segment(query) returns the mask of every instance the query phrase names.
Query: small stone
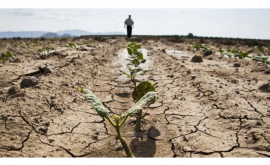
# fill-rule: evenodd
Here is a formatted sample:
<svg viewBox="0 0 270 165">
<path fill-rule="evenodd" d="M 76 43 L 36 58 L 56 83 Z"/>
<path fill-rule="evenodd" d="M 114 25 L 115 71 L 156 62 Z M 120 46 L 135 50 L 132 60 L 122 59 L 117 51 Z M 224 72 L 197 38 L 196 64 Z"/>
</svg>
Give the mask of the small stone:
<svg viewBox="0 0 270 165">
<path fill-rule="evenodd" d="M 49 74 L 53 72 L 54 72 L 55 68 L 53 66 L 49 65 L 47 65 L 44 72 L 45 75 Z"/>
<path fill-rule="evenodd" d="M 3 64 L 0 64 L 0 67 L 3 67 Z"/>
<path fill-rule="evenodd" d="M 47 127 L 49 127 L 50 123 L 49 121 L 48 121 L 43 124 Z"/>
<path fill-rule="evenodd" d="M 192 75 L 191 78 L 193 80 L 197 77 L 194 75 Z"/>
<path fill-rule="evenodd" d="M 222 85 L 219 85 L 219 88 L 222 88 Z"/>
<path fill-rule="evenodd" d="M 247 79 L 248 82 L 251 82 L 251 79 Z"/>
<path fill-rule="evenodd" d="M 90 137 L 94 140 L 97 140 L 98 138 L 98 136 L 94 135 Z"/>
<path fill-rule="evenodd" d="M 55 141 L 54 139 L 49 139 L 50 144 L 51 143 Z"/>
<path fill-rule="evenodd" d="M 27 76 L 21 81 L 20 86 L 22 88 L 26 88 L 24 87 L 28 88 L 26 87 L 32 87 L 38 84 L 39 82 L 39 80 L 35 77 L 31 76 Z"/>
<path fill-rule="evenodd" d="M 210 77 L 213 77 L 213 75 L 210 75 Z"/>
<path fill-rule="evenodd" d="M 49 80 L 49 83 L 52 83 L 52 80 Z"/>
<path fill-rule="evenodd" d="M 242 65 L 239 63 L 234 63 L 234 67 L 240 67 Z"/>
<path fill-rule="evenodd" d="M 45 134 L 47 133 L 48 129 L 49 128 L 44 127 L 40 127 L 39 130 L 41 132 Z"/>
<path fill-rule="evenodd" d="M 212 50 L 206 50 L 203 55 L 206 56 L 208 56 L 214 53 L 213 52 Z"/>
<path fill-rule="evenodd" d="M 76 80 L 75 85 L 80 85 L 79 81 L 77 81 Z"/>
<path fill-rule="evenodd" d="M 11 137 L 10 140 L 13 141 L 17 139 L 16 137 Z"/>
<path fill-rule="evenodd" d="M 216 82 L 220 82 L 220 80 L 218 79 L 216 79 Z"/>
<path fill-rule="evenodd" d="M 237 102 L 236 104 L 235 102 L 235 106 L 238 106 Z"/>
<path fill-rule="evenodd" d="M 241 93 L 237 90 L 234 92 L 237 94 Z"/>
<path fill-rule="evenodd" d="M 212 89 L 211 92 L 210 90 L 211 94 L 214 94 L 214 91 Z"/>
<path fill-rule="evenodd" d="M 270 100 L 270 96 L 268 96 L 267 99 Z"/>
<path fill-rule="evenodd" d="M 40 89 L 40 85 L 38 84 L 33 87 Z"/>
<path fill-rule="evenodd" d="M 99 86 L 99 84 L 96 84 L 96 86 Z"/>
<path fill-rule="evenodd" d="M 51 99 L 55 99 L 55 97 L 57 96 L 53 95 L 49 98 Z"/>
<path fill-rule="evenodd" d="M 122 146 L 116 146 L 115 149 L 116 151 L 120 151 L 124 149 L 123 148 Z"/>
</svg>

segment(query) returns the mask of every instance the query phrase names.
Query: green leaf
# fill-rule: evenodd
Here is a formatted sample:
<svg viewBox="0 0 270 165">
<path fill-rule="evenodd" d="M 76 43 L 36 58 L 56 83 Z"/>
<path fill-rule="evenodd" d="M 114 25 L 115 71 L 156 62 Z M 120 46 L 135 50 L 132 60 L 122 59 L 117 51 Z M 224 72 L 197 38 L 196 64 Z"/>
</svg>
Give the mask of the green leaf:
<svg viewBox="0 0 270 165">
<path fill-rule="evenodd" d="M 82 92 L 83 92 L 83 87 L 79 87 L 78 90 Z"/>
<path fill-rule="evenodd" d="M 12 57 L 13 55 L 11 52 L 7 51 L 6 53 L 6 57 Z"/>
<path fill-rule="evenodd" d="M 135 66 L 140 64 L 138 59 L 134 59 L 133 61 L 132 59 L 132 62 Z"/>
<path fill-rule="evenodd" d="M 158 92 L 149 92 L 145 94 L 136 104 L 122 115 L 121 114 L 121 118 L 123 118 L 130 115 L 131 114 L 139 110 L 143 110 L 142 109 L 147 107 L 151 104 L 152 104 L 159 98 L 158 96 Z"/>
<path fill-rule="evenodd" d="M 131 48 L 128 47 L 127 50 L 129 55 L 133 55 L 131 54 L 133 53 Z"/>
<path fill-rule="evenodd" d="M 4 60 L 4 58 L 0 56 L 0 60 Z"/>
<path fill-rule="evenodd" d="M 42 53 L 42 49 L 38 49 L 38 53 Z"/>
<path fill-rule="evenodd" d="M 138 54 L 137 58 L 141 60 L 143 60 L 144 59 L 143 54 L 144 53 L 138 52 Z"/>
<path fill-rule="evenodd" d="M 132 94 L 132 96 L 135 102 L 137 102 L 147 93 L 151 91 L 155 91 L 155 87 L 149 82 L 147 81 L 145 82 L 141 82 L 134 90 Z"/>
<path fill-rule="evenodd" d="M 108 116 L 108 112 L 107 107 L 106 109 L 102 103 L 90 89 L 83 89 L 83 92 L 85 95 L 86 100 L 90 103 L 101 117 L 106 117 Z"/>
<path fill-rule="evenodd" d="M 146 61 L 146 59 L 143 59 L 141 62 L 141 63 L 145 63 Z"/>
</svg>

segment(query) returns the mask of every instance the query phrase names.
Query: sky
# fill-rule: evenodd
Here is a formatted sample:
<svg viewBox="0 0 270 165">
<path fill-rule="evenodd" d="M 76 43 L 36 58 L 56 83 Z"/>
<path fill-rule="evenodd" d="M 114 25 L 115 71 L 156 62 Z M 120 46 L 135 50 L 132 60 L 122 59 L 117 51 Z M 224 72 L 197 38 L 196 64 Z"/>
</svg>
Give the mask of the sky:
<svg viewBox="0 0 270 165">
<path fill-rule="evenodd" d="M 133 34 L 144 35 L 187 35 L 188 33 L 192 33 L 197 36 L 220 37 L 246 38 L 265 39 L 270 39 L 270 8 L 266 9 L 238 9 L 202 8 L 137 8 L 133 9 L 123 8 L 78 8 L 74 9 L 52 8 L 41 9 L 31 8 L 20 8 L 16 9 L 4 8 L 0 8 L 0 32 L 9 31 L 46 31 L 53 32 L 76 29 L 85 30 L 91 32 L 109 32 L 116 31 L 126 33 L 126 29 L 124 27 L 124 22 L 130 13 L 134 22 Z"/>
</svg>

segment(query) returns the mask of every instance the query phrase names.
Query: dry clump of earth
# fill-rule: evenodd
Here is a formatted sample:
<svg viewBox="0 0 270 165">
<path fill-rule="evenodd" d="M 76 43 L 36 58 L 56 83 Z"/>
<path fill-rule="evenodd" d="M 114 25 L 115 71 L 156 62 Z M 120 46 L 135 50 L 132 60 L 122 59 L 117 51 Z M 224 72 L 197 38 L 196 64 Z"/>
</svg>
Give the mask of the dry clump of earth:
<svg viewBox="0 0 270 165">
<path fill-rule="evenodd" d="M 138 41 L 147 52 L 144 56 L 147 57 L 149 71 L 143 76 L 138 76 L 138 81 L 150 81 L 159 93 L 159 101 L 142 111 L 149 114 L 142 120 L 142 131 L 138 133 L 133 132 L 136 116 L 131 116 L 122 128 L 122 134 L 126 139 L 135 157 L 270 157 L 270 104 L 268 68 L 256 62 L 239 59 L 221 57 L 209 52 L 200 56 L 207 56 L 199 63 L 192 63 L 195 52 L 187 51 L 187 41 L 158 38 L 136 38 L 129 40 L 122 38 L 81 38 L 74 39 L 51 39 L 43 40 L 44 44 L 49 42 L 54 46 L 65 48 L 52 53 L 42 55 L 35 52 L 44 45 L 27 48 L 13 48 L 2 46 L 0 53 L 4 53 L 8 50 L 15 54 L 17 60 L 3 63 L 0 69 L 0 157 L 126 157 L 125 153 L 119 141 L 115 138 L 116 134 L 108 122 L 100 117 L 86 100 L 77 87 L 84 86 L 92 90 L 101 100 L 108 109 L 111 115 L 116 114 L 121 115 L 134 104 L 132 97 L 133 84 L 126 75 L 121 75 L 119 70 L 127 60 L 119 54 L 125 53 L 126 46 L 132 41 Z M 237 47 L 241 50 L 245 51 L 251 49 L 241 42 L 237 43 L 222 40 L 218 43 L 211 40 L 202 41 L 215 47 L 233 48 Z M 81 43 L 87 41 L 95 41 L 76 48 L 67 48 L 63 45 L 72 42 Z"/>
</svg>

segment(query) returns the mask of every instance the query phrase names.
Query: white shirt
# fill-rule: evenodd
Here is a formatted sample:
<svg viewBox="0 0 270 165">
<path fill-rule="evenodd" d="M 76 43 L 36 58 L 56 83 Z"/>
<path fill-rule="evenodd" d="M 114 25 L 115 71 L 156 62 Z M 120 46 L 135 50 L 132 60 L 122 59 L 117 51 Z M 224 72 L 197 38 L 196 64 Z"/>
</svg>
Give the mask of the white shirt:
<svg viewBox="0 0 270 165">
<path fill-rule="evenodd" d="M 126 18 L 125 24 L 130 26 L 134 24 L 133 20 L 128 18 L 127 20 Z"/>
</svg>

